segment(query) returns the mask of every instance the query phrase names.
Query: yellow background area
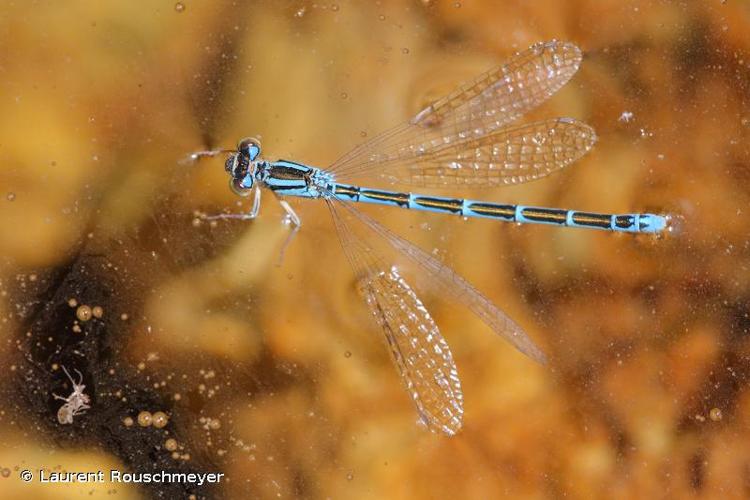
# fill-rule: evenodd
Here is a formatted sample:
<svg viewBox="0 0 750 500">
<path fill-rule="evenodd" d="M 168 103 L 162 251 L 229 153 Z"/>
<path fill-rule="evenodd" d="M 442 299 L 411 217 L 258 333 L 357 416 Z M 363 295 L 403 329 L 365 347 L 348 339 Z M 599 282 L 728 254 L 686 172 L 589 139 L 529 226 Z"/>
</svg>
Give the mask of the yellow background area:
<svg viewBox="0 0 750 500">
<path fill-rule="evenodd" d="M 18 469 L 88 470 L 126 467 L 132 457 L 118 456 L 85 422 L 135 386 L 164 400 L 185 459 L 228 478 L 218 490 L 230 498 L 738 498 L 750 494 L 749 285 L 750 117 L 750 3 L 741 0 L 678 2 L 600 0 L 550 1 L 186 1 L 180 3 L 157 1 L 0 2 L 0 374 L 24 367 L 22 305 L 35 297 L 21 285 L 82 255 L 93 254 L 119 285 L 103 314 L 125 331 L 115 362 L 135 370 L 122 395 L 98 394 L 91 409 L 70 426 L 57 425 L 55 415 L 28 413 L 28 403 L 47 394 L 4 393 L 0 414 L 0 488 L 2 498 L 145 498 L 154 491 L 127 486 L 71 490 L 20 483 Z M 581 69 L 567 86 L 525 120 L 568 115 L 594 126 L 599 139 L 591 153 L 563 171 L 534 183 L 487 191 L 443 191 L 434 194 L 607 213 L 655 212 L 674 215 L 676 231 L 665 239 L 543 226 L 526 227 L 376 206 L 362 209 L 456 269 L 524 328 L 551 360 L 544 368 L 525 358 L 408 265 L 403 273 L 422 298 L 452 348 L 465 396 L 464 430 L 453 438 L 431 434 L 416 424 L 417 415 L 388 356 L 381 333 L 362 302 L 324 202 L 289 200 L 304 224 L 278 264 L 288 230 L 275 197 L 265 191 L 259 219 L 249 222 L 203 222 L 195 214 L 247 210 L 250 204 L 229 191 L 221 157 L 189 166 L 178 162 L 190 152 L 209 147 L 233 148 L 241 137 L 259 136 L 265 155 L 325 167 L 359 143 L 407 119 L 452 88 L 537 42 L 552 39 L 574 42 L 585 52 Z M 160 409 L 131 406 L 122 418 Z M 77 303 L 98 305 L 82 292 Z"/>
</svg>

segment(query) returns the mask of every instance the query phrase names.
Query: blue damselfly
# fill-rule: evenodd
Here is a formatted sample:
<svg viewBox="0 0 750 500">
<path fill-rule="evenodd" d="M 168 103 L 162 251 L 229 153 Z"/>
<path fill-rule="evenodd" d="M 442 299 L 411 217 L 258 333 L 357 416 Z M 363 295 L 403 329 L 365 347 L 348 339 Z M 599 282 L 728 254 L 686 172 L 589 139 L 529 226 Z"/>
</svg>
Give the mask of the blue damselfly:
<svg viewBox="0 0 750 500">
<path fill-rule="evenodd" d="M 286 160 L 269 161 L 261 157 L 260 143 L 253 139 L 241 140 L 236 150 L 203 151 L 192 154 L 191 159 L 229 153 L 224 167 L 230 176 L 230 187 L 241 196 L 253 195 L 252 208 L 245 214 L 221 214 L 211 218 L 252 219 L 258 215 L 262 187 L 270 190 L 278 197 L 296 231 L 302 223 L 283 197 L 288 196 L 325 200 L 329 208 L 344 251 L 360 281 L 358 288 L 383 331 L 394 362 L 425 426 L 452 436 L 462 425 L 463 404 L 461 386 L 451 351 L 421 300 L 395 267 L 389 265 L 369 243 L 352 230 L 345 214 L 369 228 L 375 235 L 418 265 L 450 298 L 465 305 L 495 331 L 522 352 L 541 363 L 545 355 L 515 322 L 468 282 L 436 258 L 353 207 L 356 202 L 522 223 L 536 223 L 633 233 L 659 233 L 668 229 L 668 216 L 635 213 L 615 215 L 497 203 L 369 188 L 343 182 L 375 177 L 394 183 L 429 188 L 483 188 L 524 183 L 541 178 L 572 163 L 589 151 L 597 139 L 593 128 L 572 118 L 556 118 L 510 127 L 511 123 L 553 95 L 576 73 L 581 61 L 581 51 L 571 43 L 553 41 L 536 44 L 501 66 L 484 74 L 424 109 L 408 122 L 383 133 L 353 149 L 325 170 Z"/>
</svg>

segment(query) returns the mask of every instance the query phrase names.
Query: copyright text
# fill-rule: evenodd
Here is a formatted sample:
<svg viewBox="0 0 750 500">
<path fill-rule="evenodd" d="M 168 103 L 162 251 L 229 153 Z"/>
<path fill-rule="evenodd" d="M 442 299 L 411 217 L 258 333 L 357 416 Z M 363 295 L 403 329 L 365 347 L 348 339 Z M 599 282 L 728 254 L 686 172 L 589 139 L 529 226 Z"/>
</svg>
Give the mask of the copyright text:
<svg viewBox="0 0 750 500">
<path fill-rule="evenodd" d="M 220 483 L 225 473 L 179 473 L 163 471 L 151 473 L 137 473 L 123 472 L 118 470 L 77 472 L 60 472 L 41 469 L 35 473 L 30 470 L 24 470 L 20 472 L 20 478 L 25 482 L 31 482 L 36 479 L 41 483 L 102 483 L 106 481 L 120 483 L 188 483 L 200 486 L 207 483 Z"/>
</svg>

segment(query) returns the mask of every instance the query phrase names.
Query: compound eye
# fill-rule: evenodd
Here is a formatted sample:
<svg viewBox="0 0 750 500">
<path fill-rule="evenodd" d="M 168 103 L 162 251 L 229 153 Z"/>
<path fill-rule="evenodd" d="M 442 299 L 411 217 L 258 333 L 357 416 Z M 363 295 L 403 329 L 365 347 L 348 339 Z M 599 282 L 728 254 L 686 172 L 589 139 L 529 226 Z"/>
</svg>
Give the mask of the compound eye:
<svg viewBox="0 0 750 500">
<path fill-rule="evenodd" d="M 258 157 L 261 151 L 261 146 L 259 141 L 255 138 L 245 138 L 239 142 L 238 146 L 238 150 L 242 153 L 246 154 L 252 162 Z"/>
<path fill-rule="evenodd" d="M 231 189 L 236 195 L 240 196 L 245 197 L 249 195 L 253 186 L 252 176 L 247 176 L 242 179 L 229 178 L 229 185 Z"/>
</svg>

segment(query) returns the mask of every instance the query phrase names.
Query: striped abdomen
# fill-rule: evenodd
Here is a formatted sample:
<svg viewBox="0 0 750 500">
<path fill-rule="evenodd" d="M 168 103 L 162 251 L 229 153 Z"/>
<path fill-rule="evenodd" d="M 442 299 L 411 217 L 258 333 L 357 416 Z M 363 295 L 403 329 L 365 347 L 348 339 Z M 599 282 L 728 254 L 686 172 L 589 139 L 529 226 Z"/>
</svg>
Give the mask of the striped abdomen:
<svg viewBox="0 0 750 500">
<path fill-rule="evenodd" d="M 570 227 L 575 227 L 635 233 L 659 233 L 667 227 L 667 220 L 663 216 L 651 214 L 601 214 L 551 208 L 531 207 L 519 205 L 489 203 L 482 201 L 421 195 L 380 190 L 340 184 L 334 184 L 334 194 L 340 199 L 353 201 L 388 205 L 411 209 L 453 214 L 466 217 L 479 217 L 495 219 L 509 222 L 547 224 Z"/>
</svg>

